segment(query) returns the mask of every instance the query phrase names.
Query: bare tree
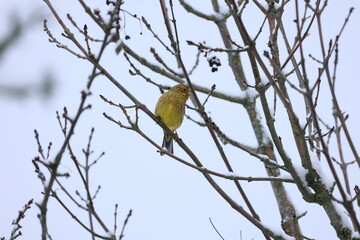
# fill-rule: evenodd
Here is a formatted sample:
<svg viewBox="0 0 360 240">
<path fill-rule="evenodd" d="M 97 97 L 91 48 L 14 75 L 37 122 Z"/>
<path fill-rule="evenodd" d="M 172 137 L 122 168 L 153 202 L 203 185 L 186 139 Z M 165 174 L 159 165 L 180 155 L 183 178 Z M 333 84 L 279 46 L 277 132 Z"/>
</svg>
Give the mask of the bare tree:
<svg viewBox="0 0 360 240">
<path fill-rule="evenodd" d="M 306 213 L 297 213 L 283 183 L 295 184 L 304 201 L 315 204 L 325 212 L 339 239 L 358 239 L 360 228 L 359 219 L 356 214 L 360 197 L 358 188 L 349 175 L 349 167 L 359 171 L 360 160 L 351 132 L 346 123 L 348 116 L 342 109 L 335 91 L 337 69 L 339 58 L 339 42 L 353 11 L 349 10 L 342 27 L 332 40 L 324 39 L 322 17 L 329 1 L 266 1 L 266 6 L 256 0 L 250 1 L 225 1 L 226 9 L 220 7 L 218 0 L 210 0 L 214 13 L 208 14 L 194 8 L 189 1 L 179 0 L 180 5 L 174 6 L 173 1 L 159 0 L 164 25 L 155 29 L 148 20 L 128 11 L 123 1 L 105 1 L 112 9 L 106 14 L 80 0 L 80 4 L 96 25 L 103 32 L 103 36 L 90 36 L 87 25 L 81 28 L 72 15 L 60 16 L 50 0 L 44 0 L 54 17 L 62 28 L 62 36 L 68 41 L 73 43 L 74 48 L 69 48 L 65 42 L 54 36 L 44 20 L 44 29 L 52 43 L 79 58 L 87 60 L 93 67 L 77 110 L 72 118 L 65 108 L 61 117 L 58 113 L 58 121 L 64 135 L 63 144 L 49 162 L 49 155 L 43 153 L 38 134 L 35 133 L 39 148 L 40 157 L 32 160 L 44 185 L 44 198 L 39 206 L 40 212 L 39 217 L 42 229 L 42 239 L 51 238 L 47 223 L 48 200 L 53 196 L 63 207 L 83 228 L 91 233 L 92 238 L 116 239 L 116 221 L 113 233 L 102 221 L 93 203 L 94 195 L 89 189 L 89 169 L 97 160 L 90 162 L 92 130 L 89 139 L 88 146 L 84 149 L 85 163 L 80 163 L 71 146 L 71 138 L 83 112 L 91 108 L 86 102 L 95 79 L 102 75 L 109 81 L 133 103 L 130 107 L 115 103 L 106 96 L 100 96 L 106 103 L 121 109 L 127 122 L 122 122 L 104 112 L 104 117 L 123 129 L 134 131 L 161 153 L 199 172 L 229 205 L 261 231 L 265 239 L 288 239 L 288 235 L 298 239 L 309 239 L 306 233 L 301 231 L 299 218 L 306 217 Z M 191 114 L 187 116 L 197 127 L 207 129 L 209 136 L 219 154 L 217 161 L 222 161 L 229 173 L 224 175 L 218 170 L 208 168 L 190 146 L 158 120 L 151 110 L 117 79 L 100 60 L 108 49 L 113 49 L 116 43 L 115 52 L 125 59 L 130 68 L 130 74 L 147 82 L 149 88 L 168 89 L 147 75 L 148 69 L 169 81 L 169 85 L 185 82 L 191 90 L 192 98 Z M 227 101 L 235 106 L 242 106 L 245 110 L 257 142 L 256 148 L 244 143 L 240 136 L 231 136 L 208 113 L 208 99 Z M 263 223 L 240 181 L 270 181 L 276 200 L 284 233 L 278 232 Z M 207 23 L 214 24 L 218 31 L 210 34 L 220 36 L 224 46 L 213 46 L 193 40 L 184 41 L 178 28 L 183 22 L 176 17 L 180 7 Z M 207 86 L 193 83 L 192 75 L 204 55 L 212 71 L 216 72 L 221 67 L 231 72 L 238 87 L 239 96 L 233 96 L 216 89 L 216 86 Z M 125 26 L 120 13 L 140 21 L 158 42 L 161 50 L 150 48 L 157 63 L 152 63 L 141 54 L 137 48 L 126 43 L 130 36 L 122 36 L 121 29 Z M 85 190 L 85 196 L 79 195 L 86 204 L 80 204 L 62 185 L 60 180 L 63 175 L 57 170 L 67 149 L 77 169 Z M 261 161 L 269 177 L 239 176 L 234 170 L 233 163 L 222 144 L 228 144 L 248 154 L 249 161 Z M 139 112 L 156 123 L 170 135 L 187 155 L 187 159 L 172 154 L 163 149 L 139 124 Z M 284 143 L 279 133 L 281 126 L 274 123 L 279 116 L 278 111 L 284 111 L 291 130 L 294 146 L 297 152 L 289 155 L 286 151 L 292 143 Z M 59 185 L 67 197 L 80 208 L 88 212 L 89 220 L 88 225 L 77 218 L 54 190 L 54 185 Z M 215 177 L 225 178 L 232 182 L 246 204 L 242 206 L 218 184 Z M 323 119 L 319 108 L 321 96 L 319 91 L 331 94 L 333 119 Z M 253 38 L 247 23 L 242 18 L 249 11 L 261 12 L 263 17 L 259 21 L 259 26 Z M 310 31 L 318 34 L 318 45 L 321 50 L 320 58 L 304 50 Z M 194 67 L 188 68 L 183 48 L 193 49 L 197 52 Z M 319 167 L 321 161 L 327 162 L 332 177 L 326 177 Z M 94 229 L 94 220 L 101 226 L 103 231 L 109 235 L 98 233 Z M 294 22 L 284 21 L 287 12 L 293 13 Z M 293 105 L 293 98 L 303 98 L 301 107 Z M 214 53 L 227 56 L 227 63 L 222 63 Z M 172 63 L 164 60 L 166 55 L 172 56 Z M 203 102 L 199 97 L 200 93 L 208 95 Z M 353 156 L 344 155 L 345 146 Z M 156 31 L 166 31 L 167 39 Z M 258 46 L 268 46 L 266 51 L 259 50 Z M 249 63 L 249 70 L 244 67 L 244 61 Z M 348 219 L 353 225 L 345 224 Z M 118 238 L 123 238 L 123 230 Z M 41 168 L 47 169 L 46 175 Z M 233 131 L 238 127 L 234 124 Z M 93 49 L 99 49 L 96 54 Z"/>
</svg>

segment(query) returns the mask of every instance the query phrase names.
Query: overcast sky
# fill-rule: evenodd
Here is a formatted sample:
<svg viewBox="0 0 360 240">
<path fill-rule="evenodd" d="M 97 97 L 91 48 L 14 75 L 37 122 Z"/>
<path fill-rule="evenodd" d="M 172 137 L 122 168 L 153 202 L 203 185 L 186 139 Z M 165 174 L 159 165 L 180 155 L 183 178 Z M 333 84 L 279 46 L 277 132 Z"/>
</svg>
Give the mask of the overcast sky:
<svg viewBox="0 0 360 240">
<path fill-rule="evenodd" d="M 134 210 L 125 232 L 125 239 L 220 239 L 210 222 L 209 217 L 225 239 L 263 239 L 262 233 L 228 205 L 212 188 L 200 173 L 181 164 L 166 156 L 161 157 L 152 146 L 134 132 L 120 128 L 103 117 L 103 111 L 124 122 L 122 112 L 100 100 L 99 93 L 119 104 L 130 105 L 130 101 L 104 77 L 95 79 L 88 102 L 93 108 L 83 114 L 71 141 L 72 147 L 80 162 L 85 160 L 81 149 L 86 147 L 91 127 L 95 127 L 93 141 L 94 159 L 104 151 L 105 155 L 91 170 L 91 189 L 94 193 L 99 184 L 101 189 L 95 200 L 95 206 L 106 224 L 112 229 L 115 202 L 119 204 L 118 213 L 118 226 L 121 226 L 129 210 Z M 39 203 L 42 198 L 42 185 L 35 172 L 31 160 L 38 155 L 33 129 L 38 130 L 44 150 L 52 141 L 52 149 L 49 160 L 52 160 L 64 140 L 56 118 L 56 111 L 61 112 L 65 105 L 73 117 L 80 102 L 80 93 L 85 87 L 93 66 L 83 60 L 79 59 L 50 43 L 42 28 L 42 19 L 46 18 L 53 35 L 64 44 L 76 50 L 74 46 L 60 35 L 62 31 L 43 1 L 37 0 L 22 1 L 2 1 L 0 12 L 0 40 L 4 37 L 17 20 L 28 22 L 24 35 L 14 43 L 0 59 L 0 86 L 40 86 L 47 75 L 54 79 L 54 92 L 49 98 L 38 93 L 22 99 L 0 94 L 0 170 L 0 236 L 9 237 L 12 227 L 11 222 L 25 203 L 31 199 Z M 337 35 L 351 6 L 356 8 L 341 38 L 336 88 L 342 110 L 351 115 L 347 121 L 356 147 L 360 144 L 360 130 L 359 97 L 360 81 L 358 71 L 360 64 L 360 31 L 358 25 L 360 21 L 360 3 L 356 0 L 330 1 L 323 16 L 324 34 L 326 44 Z M 175 9 L 184 60 L 187 67 L 191 68 L 195 60 L 197 49 L 186 45 L 185 40 L 196 42 L 205 41 L 208 46 L 219 47 L 223 46 L 215 26 L 186 13 L 175 0 Z M 206 106 L 210 116 L 228 135 L 243 143 L 256 147 L 256 143 L 245 111 L 241 106 L 210 98 Z M 157 88 L 147 83 L 139 76 L 132 76 L 128 73 L 129 65 L 122 55 L 117 56 L 114 50 L 117 45 L 113 44 L 106 49 L 102 63 L 111 74 L 152 111 L 160 94 Z M 227 172 L 207 130 L 186 119 L 177 132 L 208 168 L 223 173 Z M 291 199 L 296 203 L 297 215 L 309 211 L 300 222 L 304 235 L 317 239 L 335 239 L 336 235 L 321 207 L 304 202 L 294 185 L 285 184 Z M 149 51 L 150 47 L 156 47 L 170 67 L 176 68 L 176 62 L 159 44 L 139 21 L 126 14 L 121 14 L 126 21 L 121 33 L 131 37 L 126 43 L 152 62 L 157 63 Z M 215 54 L 223 64 L 216 73 L 212 73 L 205 58 L 201 56 L 199 67 L 191 77 L 193 82 L 209 88 L 215 83 L 218 90 L 236 96 L 241 95 L 227 62 L 226 54 Z M 256 210 L 266 225 L 278 230 L 281 221 L 272 191 L 269 183 L 241 182 Z M 91 237 L 53 200 L 49 201 L 49 231 L 54 239 L 85 239 Z M 124 9 L 138 16 L 144 16 L 161 38 L 168 42 L 158 1 L 133 0 L 125 2 Z M 239 176 L 267 176 L 261 163 L 229 145 L 223 147 Z M 76 0 L 53 3 L 59 14 L 71 28 L 65 14 L 70 13 L 79 26 L 88 25 L 89 35 L 102 39 L 101 31 L 84 12 Z M 289 155 L 297 161 L 296 150 L 282 106 L 278 99 L 277 108 L 277 126 L 281 126 L 278 131 Z M 40 211 L 34 204 L 22 221 L 23 239 L 40 239 L 41 230 L 37 215 Z M 76 189 L 84 194 L 83 186 L 68 154 L 63 159 L 59 170 L 70 174 L 71 178 L 61 180 L 74 195 Z M 244 21 L 253 37 L 264 19 L 252 2 L 245 10 Z M 140 113 L 140 128 L 161 145 L 163 130 L 144 114 Z M 325 84 L 319 100 L 319 111 L 325 121 L 333 125 L 331 102 Z M 305 53 L 321 58 L 316 32 L 311 30 L 309 40 L 305 41 Z M 243 207 L 243 201 L 230 180 L 215 179 Z M 294 40 L 295 28 L 293 7 L 284 13 L 290 40 Z M 143 73 L 154 81 L 171 86 L 176 84 L 142 67 Z M 301 96 L 294 92 L 293 103 L 298 116 L 303 116 L 304 110 Z M 267 49 L 267 24 L 256 45 L 260 53 Z M 194 7 L 211 14 L 211 1 L 198 1 Z M 320 66 L 308 59 L 309 78 L 314 79 Z M 105 13 L 108 8 L 102 1 L 89 1 L 89 5 Z M 359 170 L 355 165 L 349 172 L 353 184 L 359 184 Z M 253 81 L 246 55 L 242 55 L 246 76 Z M 178 145 L 174 144 L 175 153 L 186 160 L 191 161 Z M 230 29 L 235 40 L 241 42 L 234 25 L 230 23 Z M 87 215 L 70 205 L 83 221 L 87 223 Z M 347 147 L 343 150 L 347 160 L 353 160 Z M 201 120 L 193 111 L 187 110 L 188 114 L 197 120 Z M 91 48 L 96 52 L 99 47 L 94 44 Z M 206 95 L 199 94 L 202 102 Z M 323 171 L 328 172 L 325 163 Z M 78 35 L 81 42 L 83 37 Z"/>
</svg>

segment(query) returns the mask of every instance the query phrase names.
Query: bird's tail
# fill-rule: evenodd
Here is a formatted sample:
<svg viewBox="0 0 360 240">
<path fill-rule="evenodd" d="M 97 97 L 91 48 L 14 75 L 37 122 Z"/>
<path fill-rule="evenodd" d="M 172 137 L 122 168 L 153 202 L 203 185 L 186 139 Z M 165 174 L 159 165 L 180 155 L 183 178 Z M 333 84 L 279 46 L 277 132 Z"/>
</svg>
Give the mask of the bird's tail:
<svg viewBox="0 0 360 240">
<path fill-rule="evenodd" d="M 165 147 L 169 153 L 170 152 L 172 155 L 173 153 L 173 140 L 172 138 L 168 133 L 164 132 L 164 136 L 162 145 L 163 149 Z M 164 155 L 163 153 L 160 155 Z"/>
</svg>

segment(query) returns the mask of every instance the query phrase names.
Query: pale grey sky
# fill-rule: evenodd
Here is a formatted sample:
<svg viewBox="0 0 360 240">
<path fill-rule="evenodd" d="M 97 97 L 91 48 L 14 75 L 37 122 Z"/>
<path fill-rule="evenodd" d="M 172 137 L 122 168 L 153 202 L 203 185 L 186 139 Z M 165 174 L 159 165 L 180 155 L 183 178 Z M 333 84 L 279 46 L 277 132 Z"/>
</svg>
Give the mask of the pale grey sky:
<svg viewBox="0 0 360 240">
<path fill-rule="evenodd" d="M 107 225 L 112 229 L 114 204 L 119 203 L 118 223 L 120 227 L 129 210 L 133 208 L 133 214 L 125 231 L 126 239 L 220 239 L 209 222 L 209 216 L 225 239 L 263 239 L 261 232 L 236 212 L 214 191 L 201 174 L 165 156 L 161 158 L 154 148 L 134 132 L 122 129 L 102 117 L 103 112 L 111 114 L 114 118 L 124 120 L 119 110 L 109 106 L 99 98 L 99 93 L 118 103 L 131 104 L 104 76 L 95 80 L 88 103 L 92 104 L 92 110 L 86 112 L 81 118 L 71 143 L 80 161 L 84 159 L 81 149 L 86 147 L 91 127 L 95 127 L 93 143 L 94 159 L 104 150 L 106 155 L 93 167 L 91 174 L 92 192 L 101 184 L 101 190 L 95 201 L 95 205 Z M 40 82 L 44 71 L 51 71 L 56 80 L 56 89 L 53 97 L 45 100 L 39 97 L 18 100 L 0 96 L 0 170 L 0 236 L 8 237 L 12 228 L 11 223 L 23 205 L 32 198 L 38 203 L 42 197 L 42 186 L 35 173 L 31 160 L 38 155 L 33 129 L 37 129 L 44 149 L 50 140 L 53 144 L 50 160 L 54 157 L 64 139 L 57 122 L 55 112 L 67 107 L 71 116 L 75 115 L 80 99 L 80 91 L 84 89 L 92 68 L 90 64 L 49 43 L 47 35 L 43 32 L 42 20 L 30 26 L 22 38 L 17 41 L 0 61 L 0 83 L 17 85 Z M 360 82 L 358 71 L 360 64 L 360 31 L 358 27 L 360 20 L 360 3 L 355 0 L 349 1 L 330 1 L 323 20 L 326 43 L 338 33 L 351 6 L 356 7 L 340 42 L 340 57 L 336 87 L 342 109 L 351 115 L 347 122 L 356 146 L 360 144 L 360 133 L 359 94 Z M 257 146 L 246 114 L 241 106 L 211 98 L 206 106 L 212 118 L 229 136 L 252 146 Z M 218 47 L 223 46 L 214 26 L 186 13 L 175 0 L 175 7 L 185 64 L 190 68 L 194 62 L 196 48 L 187 46 L 184 40 L 206 41 L 207 45 Z M 158 89 L 147 84 L 142 78 L 128 75 L 129 65 L 122 56 L 116 56 L 113 43 L 106 51 L 102 63 L 119 82 L 130 89 L 150 109 L 154 109 L 159 93 Z M 73 45 L 60 35 L 61 29 L 42 0 L 22 1 L 2 1 L 0 12 L 0 38 L 13 25 L 12 15 L 24 20 L 35 11 L 48 19 L 49 27 L 56 38 L 73 49 Z M 317 239 L 336 239 L 335 235 L 321 207 L 303 201 L 295 186 L 285 184 L 291 199 L 296 203 L 298 215 L 308 210 L 307 216 L 299 221 L 305 236 Z M 194 123 L 185 119 L 178 133 L 209 169 L 225 173 L 225 169 L 206 129 L 197 127 Z M 259 215 L 266 225 L 275 229 L 279 228 L 280 218 L 271 188 L 269 183 L 241 182 Z M 226 54 L 213 54 L 221 58 L 222 64 L 217 73 L 211 73 L 205 58 L 201 57 L 199 67 L 192 76 L 192 81 L 207 87 L 216 84 L 217 89 L 233 95 L 239 95 L 238 88 L 228 67 Z M 49 231 L 54 239 L 85 239 L 90 237 L 59 205 L 55 200 L 51 199 L 49 206 Z M 154 45 L 171 67 L 177 66 L 173 58 L 163 50 L 143 25 L 126 14 L 126 29 L 121 32 L 132 37 L 127 43 L 155 63 L 149 49 Z M 124 8 L 130 12 L 146 18 L 156 32 L 168 42 L 158 1 L 133 0 L 125 3 Z M 225 149 L 237 174 L 241 176 L 267 176 L 262 164 L 237 149 L 226 144 Z M 52 1 L 63 20 L 69 12 L 80 26 L 88 24 L 89 35 L 103 37 L 98 28 L 84 12 L 77 1 Z M 22 222 L 23 239 L 40 239 L 40 225 L 37 217 L 38 209 L 34 204 Z M 278 100 L 278 119 L 279 133 L 290 157 L 296 156 L 295 148 L 282 107 Z M 71 179 L 61 179 L 72 193 L 84 190 L 69 155 L 65 155 L 59 171 L 71 173 Z M 252 35 L 256 33 L 263 19 L 251 2 L 243 15 Z M 162 130 L 144 114 L 140 113 L 140 128 L 160 143 L 162 139 Z M 331 102 L 327 93 L 320 94 L 319 111 L 326 121 L 332 122 Z M 321 58 L 316 31 L 311 31 L 309 40 L 305 41 L 305 52 Z M 243 202 L 231 181 L 216 179 L 219 183 L 242 206 Z M 259 52 L 267 49 L 267 25 L 257 44 Z M 160 83 L 171 85 L 175 84 L 145 69 L 143 73 Z M 300 117 L 304 111 L 301 96 L 295 96 L 293 102 Z M 309 76 L 313 80 L 317 73 L 317 63 L 308 61 Z M 196 2 L 195 7 L 209 13 L 211 9 L 210 2 Z M 354 184 L 359 184 L 359 168 L 349 171 Z M 105 12 L 107 7 L 99 7 L 104 1 L 89 1 L 89 5 Z M 243 58 L 247 78 L 253 79 L 245 54 Z M 185 153 L 175 144 L 175 153 L 187 160 Z M 285 12 L 285 19 L 291 24 L 294 12 Z M 87 223 L 87 214 L 76 210 L 83 221 Z M 295 24 L 289 31 L 289 36 L 295 35 Z M 235 28 L 231 28 L 235 40 L 239 39 Z M 193 118 L 200 119 L 194 112 L 187 110 Z M 351 158 L 349 151 L 345 148 L 345 158 Z M 200 94 L 203 101 L 206 96 Z M 328 172 L 324 163 L 324 172 Z"/>
</svg>

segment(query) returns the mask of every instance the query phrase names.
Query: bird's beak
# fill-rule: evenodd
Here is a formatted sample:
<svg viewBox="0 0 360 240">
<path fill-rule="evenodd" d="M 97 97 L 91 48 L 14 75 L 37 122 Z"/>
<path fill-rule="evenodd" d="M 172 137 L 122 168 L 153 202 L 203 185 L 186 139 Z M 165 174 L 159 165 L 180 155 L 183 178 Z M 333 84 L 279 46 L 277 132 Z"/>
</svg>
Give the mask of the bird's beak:
<svg viewBox="0 0 360 240">
<path fill-rule="evenodd" d="M 189 88 L 187 92 L 186 93 L 188 99 L 192 94 L 191 95 L 191 90 Z"/>
</svg>

